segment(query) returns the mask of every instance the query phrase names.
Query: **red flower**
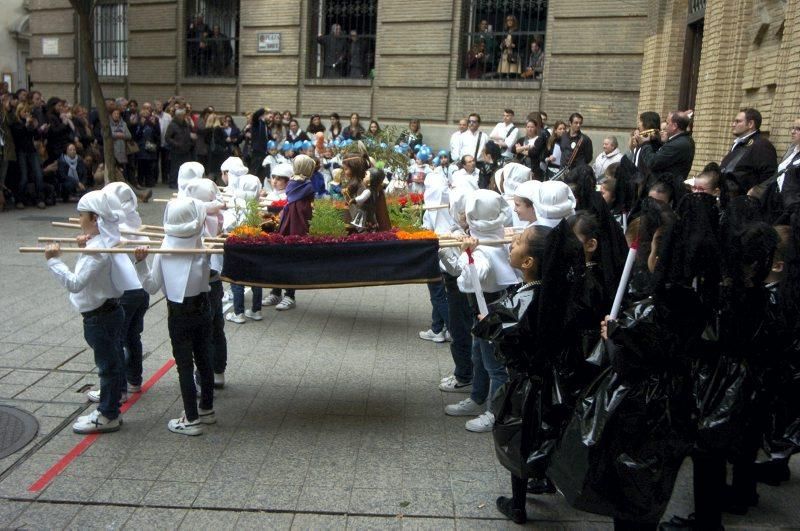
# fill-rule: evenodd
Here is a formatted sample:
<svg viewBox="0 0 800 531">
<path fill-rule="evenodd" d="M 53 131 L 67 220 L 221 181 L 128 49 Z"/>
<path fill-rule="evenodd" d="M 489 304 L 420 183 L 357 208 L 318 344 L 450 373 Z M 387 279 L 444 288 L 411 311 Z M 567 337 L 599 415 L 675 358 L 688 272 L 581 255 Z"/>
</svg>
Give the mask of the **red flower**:
<svg viewBox="0 0 800 531">
<path fill-rule="evenodd" d="M 271 202 L 270 206 L 274 208 L 281 208 L 281 209 L 287 205 L 288 201 L 284 199 L 280 199 L 282 200 L 276 200 Z"/>
<path fill-rule="evenodd" d="M 411 193 L 410 196 L 411 200 L 414 205 L 418 205 L 424 202 L 424 195 L 419 193 Z"/>
<path fill-rule="evenodd" d="M 399 203 L 401 207 L 405 207 L 407 205 L 408 199 L 405 197 L 401 197 L 398 199 L 398 203 Z"/>
</svg>

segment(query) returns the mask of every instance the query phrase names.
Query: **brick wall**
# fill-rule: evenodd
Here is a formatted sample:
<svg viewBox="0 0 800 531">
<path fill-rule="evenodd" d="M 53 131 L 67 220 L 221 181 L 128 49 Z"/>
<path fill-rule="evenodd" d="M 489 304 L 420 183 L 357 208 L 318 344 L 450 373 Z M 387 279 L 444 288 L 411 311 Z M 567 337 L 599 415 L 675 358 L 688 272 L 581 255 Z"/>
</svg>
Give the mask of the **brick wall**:
<svg viewBox="0 0 800 531">
<path fill-rule="evenodd" d="M 542 108 L 549 113 L 551 121 L 564 118 L 577 109 L 585 114 L 587 127 L 602 130 L 628 130 L 637 110 L 643 58 L 643 44 L 651 25 L 650 0 L 596 0 L 589 11 L 582 0 L 550 1 L 544 82 L 471 82 L 458 79 L 459 65 L 463 58 L 461 47 L 463 0 L 433 2 L 429 0 L 378 1 L 376 79 L 332 82 L 305 79 L 309 41 L 309 0 L 295 3 L 275 0 L 240 0 L 240 69 L 238 78 L 223 81 L 188 78 L 184 75 L 184 40 L 185 0 L 129 0 L 129 75 L 122 83 L 109 86 L 109 90 L 143 101 L 178 93 L 188 97 L 197 108 L 213 103 L 219 111 L 241 113 L 263 106 L 291 110 L 302 115 L 355 112 L 384 121 L 404 122 L 413 115 L 425 123 L 447 127 L 472 110 L 482 114 L 487 125 L 497 121 L 505 107 L 515 108 L 520 121 L 528 112 Z M 67 0 L 31 1 L 33 44 L 42 36 L 61 35 L 63 49 L 70 48 L 73 32 Z M 34 54 L 34 83 L 75 93 L 75 67 L 71 50 L 61 58 L 44 60 Z M 282 50 L 275 54 L 258 54 L 255 43 L 259 32 L 280 32 Z"/>
<path fill-rule="evenodd" d="M 770 136 L 780 156 L 790 141 L 789 127 L 800 112 L 800 69 L 798 63 L 800 46 L 800 0 L 737 0 L 719 1 L 709 0 L 704 21 L 704 30 L 695 115 L 694 135 L 697 147 L 693 171 L 698 171 L 709 161 L 720 161 L 732 143 L 731 121 L 740 107 L 750 106 L 759 109 L 763 117 L 762 130 Z M 659 2 L 656 32 L 645 40 L 645 54 L 642 68 L 640 110 L 668 111 L 678 105 L 678 92 L 673 88 L 680 85 L 669 80 L 680 80 L 680 60 L 682 56 L 686 17 L 686 0 L 668 0 Z"/>
</svg>

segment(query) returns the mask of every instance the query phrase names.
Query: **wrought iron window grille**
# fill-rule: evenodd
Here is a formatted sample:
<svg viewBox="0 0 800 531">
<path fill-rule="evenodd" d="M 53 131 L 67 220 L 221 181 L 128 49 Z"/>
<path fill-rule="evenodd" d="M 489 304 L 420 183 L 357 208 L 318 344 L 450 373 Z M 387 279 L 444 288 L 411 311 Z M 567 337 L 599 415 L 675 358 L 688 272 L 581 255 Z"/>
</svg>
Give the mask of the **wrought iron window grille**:
<svg viewBox="0 0 800 531">
<path fill-rule="evenodd" d="M 464 0 L 462 7 L 462 31 L 459 78 L 471 80 L 541 80 L 544 64 L 548 0 Z"/>
<path fill-rule="evenodd" d="M 311 0 L 309 12 L 309 55 L 307 63 L 307 78 L 312 79 L 358 79 L 371 78 L 375 62 L 375 48 L 378 6 L 376 0 Z"/>
<path fill-rule="evenodd" d="M 126 77 L 128 72 L 128 33 L 127 2 L 123 1 L 99 1 L 95 7 L 93 19 L 93 40 L 95 67 L 99 77 Z"/>
<path fill-rule="evenodd" d="M 239 0 L 188 0 L 186 4 L 184 32 L 186 32 L 185 45 L 185 76 L 190 77 L 217 78 L 231 78 L 239 75 Z"/>
</svg>

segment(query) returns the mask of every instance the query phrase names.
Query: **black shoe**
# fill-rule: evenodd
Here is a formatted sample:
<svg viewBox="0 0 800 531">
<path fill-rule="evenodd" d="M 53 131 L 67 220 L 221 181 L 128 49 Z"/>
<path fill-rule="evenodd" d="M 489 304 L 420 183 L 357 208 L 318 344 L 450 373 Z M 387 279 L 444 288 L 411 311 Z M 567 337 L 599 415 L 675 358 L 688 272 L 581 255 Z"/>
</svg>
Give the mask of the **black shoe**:
<svg viewBox="0 0 800 531">
<path fill-rule="evenodd" d="M 698 525 L 694 514 L 690 514 L 689 516 L 683 517 L 675 515 L 669 521 L 660 523 L 658 527 L 659 531 L 724 531 L 724 528 L 721 524 L 716 530 L 702 527 Z"/>
<path fill-rule="evenodd" d="M 527 492 L 534 495 L 549 494 L 553 494 L 557 492 L 556 487 L 548 477 L 544 476 L 543 478 L 534 478 L 530 479 L 527 485 Z"/>
<path fill-rule="evenodd" d="M 749 495 L 743 495 L 735 492 L 731 486 L 726 486 L 724 499 L 722 503 L 722 511 L 727 513 L 741 516 L 746 515 L 750 507 L 754 507 L 758 505 L 759 501 L 759 496 L 756 492 Z"/>
<path fill-rule="evenodd" d="M 755 464 L 755 469 L 757 481 L 772 486 L 778 486 L 783 482 L 789 481 L 791 477 L 791 473 L 788 465 L 788 461 L 780 460 Z"/>
<path fill-rule="evenodd" d="M 525 511 L 513 507 L 513 500 L 510 498 L 501 496 L 497 498 L 496 503 L 498 510 L 508 518 L 517 524 L 524 524 L 527 520 L 527 516 Z"/>
</svg>

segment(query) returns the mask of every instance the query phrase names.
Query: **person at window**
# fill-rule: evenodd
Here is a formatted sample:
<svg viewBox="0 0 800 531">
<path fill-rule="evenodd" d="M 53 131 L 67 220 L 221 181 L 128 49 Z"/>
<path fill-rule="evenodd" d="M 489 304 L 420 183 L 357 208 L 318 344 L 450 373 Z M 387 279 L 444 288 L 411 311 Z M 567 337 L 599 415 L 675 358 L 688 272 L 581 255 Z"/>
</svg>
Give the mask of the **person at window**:
<svg viewBox="0 0 800 531">
<path fill-rule="evenodd" d="M 222 33 L 219 25 L 214 25 L 211 33 L 207 40 L 209 49 L 211 76 L 223 76 L 228 74 L 228 67 L 232 64 L 233 52 L 230 39 L 228 36 Z"/>
<path fill-rule="evenodd" d="M 330 114 L 330 124 L 328 128 L 328 132 L 326 140 L 333 141 L 340 137 L 342 133 L 342 126 L 340 120 L 340 116 L 335 112 Z"/>
<path fill-rule="evenodd" d="M 467 118 L 461 118 L 458 123 L 458 129 L 451 135 L 449 144 L 450 156 L 452 160 L 456 161 L 460 160 L 460 156 L 459 152 L 460 146 L 460 138 L 461 134 L 467 130 L 468 126 Z"/>
<path fill-rule="evenodd" d="M 350 125 L 345 128 L 342 133 L 342 137 L 347 140 L 348 139 L 355 141 L 361 139 L 364 133 L 364 129 L 360 123 L 360 117 L 358 113 L 352 113 L 350 117 Z"/>
<path fill-rule="evenodd" d="M 356 30 L 350 30 L 348 44 L 348 78 L 364 78 L 367 72 L 367 56 L 369 44 L 367 39 L 359 37 Z"/>
<path fill-rule="evenodd" d="M 531 43 L 530 48 L 530 53 L 525 71 L 522 75 L 522 78 L 539 80 L 542 78 L 542 74 L 544 63 L 544 54 L 541 43 L 538 39 L 534 39 Z"/>
<path fill-rule="evenodd" d="M 496 65 L 498 50 L 496 36 L 491 25 L 484 19 L 479 22 L 477 39 L 476 43 L 483 43 L 483 52 L 485 56 L 483 60 L 487 71 L 493 71 Z"/>
<path fill-rule="evenodd" d="M 306 132 L 310 135 L 314 135 L 319 132 L 325 133 L 325 128 L 321 121 L 321 117 L 319 114 L 315 114 L 310 117 L 308 127 L 307 125 Z"/>
<path fill-rule="evenodd" d="M 64 202 L 76 200 L 76 196 L 81 195 L 89 188 L 91 188 L 91 181 L 85 164 L 81 157 L 78 156 L 76 148 L 74 144 L 69 144 L 64 152 L 58 160 L 58 165 L 57 180 L 61 196 Z"/>
<path fill-rule="evenodd" d="M 340 24 L 332 24 L 329 35 L 321 35 L 317 37 L 317 41 L 323 48 L 323 77 L 328 78 L 338 78 L 343 76 L 344 68 L 347 56 L 349 46 L 348 42 L 342 34 L 342 29 Z"/>
<path fill-rule="evenodd" d="M 408 145 L 412 152 L 416 146 L 423 144 L 423 135 L 420 129 L 420 119 L 414 118 L 409 121 L 408 129 L 403 131 L 398 139 L 397 144 L 403 143 Z"/>
<path fill-rule="evenodd" d="M 189 75 L 197 75 L 201 76 L 207 74 L 207 44 L 206 40 L 209 34 L 209 28 L 205 23 L 202 15 L 198 14 L 190 24 L 187 33 L 187 50 L 189 71 Z"/>
<path fill-rule="evenodd" d="M 489 138 L 495 142 L 503 151 L 502 156 L 505 160 L 513 158 L 512 148 L 516 141 L 520 133 L 519 129 L 513 122 L 515 114 L 512 109 L 506 108 L 503 113 L 503 120 L 497 124 L 489 134 Z"/>
<path fill-rule="evenodd" d="M 474 44 L 467 54 L 466 62 L 467 76 L 470 79 L 479 79 L 483 77 L 489 69 L 488 55 L 486 52 L 486 45 L 485 41 L 481 40 Z"/>
<path fill-rule="evenodd" d="M 560 168 L 567 168 L 571 169 L 579 165 L 588 164 L 592 164 L 593 160 L 593 149 L 591 139 L 580 131 L 583 121 L 583 116 L 577 112 L 570 115 L 569 120 L 569 129 L 567 133 L 560 138 L 561 154 Z M 572 152 L 576 152 L 574 157 Z"/>
<path fill-rule="evenodd" d="M 520 56 L 518 48 L 518 38 L 514 35 L 518 30 L 518 23 L 515 16 L 510 15 L 505 18 L 505 35 L 500 43 L 501 55 L 498 73 L 506 77 L 516 77 L 521 73 Z"/>
<path fill-rule="evenodd" d="M 309 139 L 308 135 L 300 129 L 299 124 L 297 120 L 291 117 L 288 124 L 288 130 L 286 136 L 286 141 L 294 143 L 298 141 L 308 141 Z"/>
<path fill-rule="evenodd" d="M 133 137 L 139 147 L 139 151 L 136 155 L 136 160 L 138 168 L 138 179 L 140 185 L 150 188 L 154 187 L 157 181 L 158 173 L 157 167 L 158 159 L 158 151 L 161 143 L 160 132 L 160 126 L 156 117 L 151 113 L 149 109 L 143 109 L 140 114 L 138 122 L 134 126 L 133 133 Z"/>
</svg>

